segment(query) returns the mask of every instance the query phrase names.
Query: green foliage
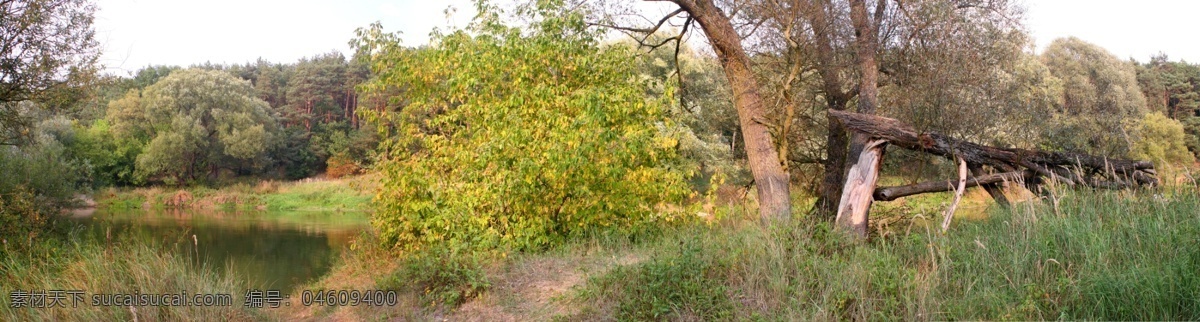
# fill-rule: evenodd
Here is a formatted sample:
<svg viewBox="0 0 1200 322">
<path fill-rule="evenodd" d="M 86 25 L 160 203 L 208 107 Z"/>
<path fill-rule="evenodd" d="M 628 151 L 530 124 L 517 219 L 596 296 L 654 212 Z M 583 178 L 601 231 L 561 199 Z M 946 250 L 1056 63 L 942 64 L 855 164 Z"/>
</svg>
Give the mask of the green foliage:
<svg viewBox="0 0 1200 322">
<path fill-rule="evenodd" d="M 117 185 L 128 185 L 135 184 L 136 180 L 134 175 L 136 158 L 141 152 L 144 142 L 131 139 L 119 139 L 115 137 L 108 122 L 102 118 L 94 122 L 89 126 L 85 127 L 78 124 L 74 124 L 74 139 L 67 147 L 70 154 L 87 162 L 91 170 L 90 176 L 93 188 Z"/>
<path fill-rule="evenodd" d="M 1059 131 L 1046 135 L 1051 148 L 1084 151 L 1108 155 L 1126 155 L 1129 150 L 1127 134 L 1120 132 L 1125 121 L 1139 119 L 1147 112 L 1146 101 L 1138 85 L 1133 64 L 1120 60 L 1102 48 L 1075 38 L 1063 38 L 1051 43 L 1041 57 L 1053 76 L 1063 81 L 1063 104 L 1057 108 L 1049 126 Z"/>
<path fill-rule="evenodd" d="M 364 112 L 378 127 L 386 160 L 378 167 L 384 175 L 373 222 L 387 245 L 416 250 L 427 245 L 448 244 L 453 248 L 493 248 L 540 249 L 602 228 L 634 233 L 663 221 L 678 219 L 663 210 L 663 204 L 679 200 L 686 192 L 682 174 L 662 166 L 675 157 L 676 140 L 662 135 L 655 125 L 664 123 L 663 114 L 671 95 L 654 100 L 645 96 L 647 84 L 638 80 L 624 48 L 599 48 L 597 32 L 588 30 L 580 13 L 565 12 L 559 3 L 542 3 L 536 8 L 524 7 L 521 12 L 535 22 L 524 30 L 500 25 L 495 10 L 481 3 L 481 14 L 468 30 L 433 36 L 433 45 L 419 49 L 402 49 L 394 41 L 395 37 L 374 29 L 360 30 L 361 55 L 370 55 L 376 79 L 363 87 L 369 92 L 378 93 L 394 87 L 404 88 L 403 109 Z"/>
<path fill-rule="evenodd" d="M 1129 157 L 1140 160 L 1148 160 L 1173 164 L 1189 164 L 1194 160 L 1192 154 L 1188 150 L 1184 126 L 1178 121 L 1171 119 L 1159 112 L 1153 112 L 1145 115 L 1134 128 L 1131 134 L 1134 138 Z"/>
<path fill-rule="evenodd" d="M 704 320 L 730 320 L 735 307 L 729 296 L 733 294 L 725 285 L 723 273 L 727 272 L 730 264 L 726 258 L 704 254 L 704 250 L 695 240 L 685 240 L 672 252 L 655 256 L 647 262 L 631 267 L 619 267 L 590 282 L 592 287 L 602 289 L 613 296 L 618 303 L 616 315 L 617 320 L 635 320 L 639 321 L 695 319 Z M 589 296 L 596 296 L 603 293 L 594 293 Z"/>
<path fill-rule="evenodd" d="M 483 254 L 478 252 L 456 252 L 440 246 L 427 251 L 414 253 L 404 258 L 402 267 L 392 274 L 376 282 L 381 289 L 396 289 L 419 293 L 424 305 L 428 307 L 456 307 L 478 295 L 489 288 L 491 284 L 485 274 L 483 264 L 488 261 Z"/>
<path fill-rule="evenodd" d="M 23 250 L 31 246 L 36 237 L 41 233 L 46 223 L 46 218 L 44 214 L 44 208 L 36 204 L 37 198 L 29 189 L 22 186 L 18 186 L 0 193 L 0 238 L 4 252 L 0 254 L 0 259 L 4 258 L 9 252 Z"/>
<path fill-rule="evenodd" d="M 0 39 L 0 105 L 0 145 L 11 145 L 21 143 L 21 129 L 30 125 L 19 118 L 17 111 L 21 102 L 46 103 L 55 107 L 69 104 L 82 96 L 81 87 L 92 79 L 95 73 L 95 61 L 99 54 L 99 43 L 95 41 L 92 25 L 96 6 L 86 0 L 31 0 L 0 2 Z"/>
<path fill-rule="evenodd" d="M 89 170 L 76 159 L 68 155 L 60 144 L 55 141 L 51 141 L 21 148 L 0 146 L 0 173 L 4 174 L 0 179 L 0 194 L 14 193 L 24 189 L 33 195 L 35 205 L 48 213 L 60 207 L 67 206 L 75 193 L 80 190 L 80 184 L 86 180 L 83 176 Z"/>
<path fill-rule="evenodd" d="M 308 138 L 309 133 L 302 127 L 284 127 L 276 137 L 276 142 L 268 153 L 274 157 L 282 176 L 287 179 L 299 179 L 309 177 L 317 173 L 320 169 L 320 158 L 311 148 Z"/>
<path fill-rule="evenodd" d="M 265 102 L 255 97 L 251 85 L 224 72 L 189 69 L 174 72 L 141 91 L 132 90 L 123 98 L 110 104 L 108 119 L 113 125 L 113 131 L 119 139 L 140 141 L 147 140 L 141 153 L 137 156 L 135 176 L 139 179 L 159 180 L 169 183 L 179 183 L 193 180 L 203 171 L 214 171 L 220 168 L 250 167 L 261 166 L 276 126 Z"/>
<path fill-rule="evenodd" d="M 673 46 L 664 46 L 636 56 L 637 71 L 650 85 L 646 93 L 652 97 L 660 97 L 669 93 L 680 78 L 687 83 L 679 88 L 683 91 L 674 96 L 678 98 L 678 103 L 668 104 L 666 115 L 673 123 L 659 127 L 668 136 L 679 139 L 677 150 L 680 157 L 674 167 L 692 174 L 691 185 L 694 191 L 706 191 L 715 176 L 728 179 L 732 184 L 747 185 L 751 179 L 748 169 L 739 166 L 735 160 L 745 157 L 745 151 L 741 141 L 731 145 L 730 142 L 741 136 L 737 114 L 731 98 L 732 94 L 720 65 L 715 58 L 698 54 L 685 43 L 679 47 L 678 56 Z M 629 48 L 634 51 L 643 49 L 631 40 L 613 45 Z M 668 36 L 656 33 L 647 43 L 665 42 Z"/>
<path fill-rule="evenodd" d="M 1139 84 L 1147 99 L 1149 110 L 1161 112 L 1174 119 L 1181 119 L 1189 116 L 1193 116 L 1200 107 L 1200 66 L 1181 61 L 1177 62 L 1170 62 L 1165 54 L 1153 56 L 1150 62 L 1137 65 L 1137 76 Z"/>
</svg>

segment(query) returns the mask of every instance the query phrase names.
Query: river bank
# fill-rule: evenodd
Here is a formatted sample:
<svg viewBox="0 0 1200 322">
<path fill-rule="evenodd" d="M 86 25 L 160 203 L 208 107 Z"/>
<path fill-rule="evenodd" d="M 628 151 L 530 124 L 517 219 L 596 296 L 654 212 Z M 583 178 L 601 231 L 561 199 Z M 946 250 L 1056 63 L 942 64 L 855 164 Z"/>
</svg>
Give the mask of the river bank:
<svg viewBox="0 0 1200 322">
<path fill-rule="evenodd" d="M 99 210 L 158 209 L 250 210 L 281 211 L 342 211 L 353 212 L 369 210 L 370 201 L 378 184 L 378 175 L 364 175 L 334 179 L 313 178 L 294 181 L 263 180 L 255 182 L 244 182 L 215 187 L 198 186 L 194 187 L 164 187 L 108 188 L 96 193 L 94 197 Z"/>
</svg>

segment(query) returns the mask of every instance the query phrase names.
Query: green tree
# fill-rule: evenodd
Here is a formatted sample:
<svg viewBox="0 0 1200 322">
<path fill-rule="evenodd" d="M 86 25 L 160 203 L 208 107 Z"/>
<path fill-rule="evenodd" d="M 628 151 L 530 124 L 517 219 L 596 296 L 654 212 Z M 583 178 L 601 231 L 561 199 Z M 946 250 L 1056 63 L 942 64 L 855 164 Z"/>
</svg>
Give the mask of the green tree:
<svg viewBox="0 0 1200 322">
<path fill-rule="evenodd" d="M 1146 113 L 1146 101 L 1137 82 L 1134 64 L 1119 59 L 1100 47 L 1073 37 L 1058 39 L 1051 43 L 1041 57 L 1051 73 L 1063 83 L 1063 104 L 1055 111 L 1051 126 L 1058 131 L 1049 135 L 1051 148 L 1088 151 L 1109 155 L 1126 155 L 1129 150 L 1129 135 L 1121 131 L 1125 120 L 1138 120 Z"/>
<path fill-rule="evenodd" d="M 32 121 L 20 118 L 16 110 L 18 101 L 32 101 L 51 104 L 53 108 L 80 97 L 77 85 L 91 79 L 95 72 L 95 61 L 98 55 L 98 43 L 94 40 L 92 23 L 95 6 L 86 0 L 32 0 L 28 1 L 0 1 L 0 145 L 11 145 L 21 143 L 23 137 L 31 132 L 27 130 Z"/>
<path fill-rule="evenodd" d="M 1169 61 L 1165 54 L 1160 54 L 1151 58 L 1150 62 L 1138 65 L 1137 72 L 1138 82 L 1148 102 L 1148 106 L 1151 111 L 1161 112 L 1172 119 L 1182 122 L 1185 132 L 1187 145 L 1194 154 L 1200 155 L 1200 79 L 1200 65 L 1191 64 L 1183 61 L 1175 62 Z"/>
<path fill-rule="evenodd" d="M 384 175 L 382 192 L 376 198 L 378 209 L 373 221 L 386 244 L 409 250 L 440 245 L 452 247 L 537 249 L 605 227 L 627 232 L 673 217 L 664 214 L 663 203 L 677 201 L 686 191 L 682 175 L 662 165 L 675 157 L 676 140 L 663 136 L 655 125 L 666 122 L 663 114 L 672 97 L 647 98 L 647 83 L 638 79 L 628 51 L 620 47 L 600 48 L 598 31 L 588 30 L 580 14 L 563 10 L 560 2 L 540 2 L 537 8 L 524 8 L 521 13 L 533 22 L 524 30 L 499 24 L 497 10 L 480 2 L 480 14 L 468 29 L 434 35 L 430 46 L 419 49 L 400 48 L 394 35 L 381 32 L 378 25 L 359 31 L 360 54 L 370 56 L 376 78 L 364 87 L 370 92 L 403 87 L 405 104 L 401 109 L 363 113 L 380 128 L 385 159 L 378 167 Z"/>
<path fill-rule="evenodd" d="M 260 164 L 276 127 L 274 119 L 269 115 L 267 103 L 256 97 L 250 84 L 223 71 L 188 69 L 175 72 L 141 91 L 133 90 L 123 98 L 110 104 L 108 121 L 112 123 L 113 131 L 119 139 L 136 139 L 140 137 L 148 141 L 136 162 L 136 174 L 139 179 L 160 180 L 171 183 L 192 180 L 204 172 L 215 174 L 216 170 L 246 167 L 245 163 Z"/>
<path fill-rule="evenodd" d="M 1190 164 L 1193 160 L 1193 156 L 1188 150 L 1183 124 L 1164 115 L 1160 112 L 1147 113 L 1132 129 L 1131 134 L 1134 138 L 1129 156 L 1135 159 L 1176 164 Z"/>
<path fill-rule="evenodd" d="M 1150 62 L 1143 64 L 1137 65 L 1137 76 L 1139 84 L 1148 102 L 1148 108 L 1152 111 L 1159 111 L 1173 119 L 1181 119 L 1195 115 L 1200 106 L 1200 67 L 1186 62 L 1170 62 L 1165 54 L 1160 54 L 1151 58 Z"/>
</svg>

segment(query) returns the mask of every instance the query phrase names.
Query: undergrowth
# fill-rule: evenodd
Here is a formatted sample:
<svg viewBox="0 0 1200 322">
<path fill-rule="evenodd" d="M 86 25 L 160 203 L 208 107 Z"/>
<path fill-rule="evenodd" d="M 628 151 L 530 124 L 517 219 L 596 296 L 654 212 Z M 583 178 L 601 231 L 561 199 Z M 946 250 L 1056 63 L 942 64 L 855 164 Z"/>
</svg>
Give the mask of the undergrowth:
<svg viewBox="0 0 1200 322">
<path fill-rule="evenodd" d="M 1162 192 L 1059 192 L 1047 200 L 1018 203 L 1011 209 L 994 208 L 984 220 L 957 222 L 945 236 L 936 230 L 936 224 L 912 219 L 902 233 L 883 234 L 862 245 L 824 224 L 806 220 L 765 228 L 739 219 L 675 230 L 659 240 L 643 244 L 652 259 L 593 277 L 578 294 L 590 307 L 580 319 L 657 320 L 848 320 L 977 320 L 1014 319 L 1187 320 L 1200 318 L 1200 240 L 1200 199 L 1194 189 Z"/>
</svg>

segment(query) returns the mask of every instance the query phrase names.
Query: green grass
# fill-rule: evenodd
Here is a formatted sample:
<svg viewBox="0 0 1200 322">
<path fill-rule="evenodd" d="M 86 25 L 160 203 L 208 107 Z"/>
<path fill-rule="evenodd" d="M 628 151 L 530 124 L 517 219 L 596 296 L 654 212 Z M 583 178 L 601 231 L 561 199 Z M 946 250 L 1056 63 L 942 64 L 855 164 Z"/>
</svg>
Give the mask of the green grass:
<svg viewBox="0 0 1200 322">
<path fill-rule="evenodd" d="M 579 294 L 591 307 L 581 319 L 686 320 L 846 320 L 984 320 L 1007 319 L 1192 320 L 1200 317 L 1200 204 L 1196 190 L 1161 192 L 1061 192 L 1051 201 L 1022 202 L 1010 210 L 994 208 L 985 220 L 956 222 L 945 236 L 935 230 L 936 225 L 913 219 L 886 236 L 860 245 L 825 224 L 798 220 L 792 224 L 766 228 L 741 220 L 728 220 L 709 227 L 701 225 L 672 231 L 657 240 L 641 244 L 651 259 L 593 277 Z"/>
<path fill-rule="evenodd" d="M 109 188 L 96 194 L 96 198 L 100 208 L 108 210 L 126 210 L 147 208 L 156 209 L 180 208 L 185 209 L 293 211 L 368 211 L 378 177 L 367 175 L 348 178 L 327 180 L 305 180 L 290 182 L 266 180 L 256 183 L 238 182 L 218 187 L 197 186 L 181 188 L 153 187 L 126 189 Z"/>
<path fill-rule="evenodd" d="M 136 241 L 114 241 L 110 248 L 89 243 L 78 243 L 69 238 L 42 240 L 34 250 L 0 256 L 0 283 L 3 287 L 5 301 L 0 306 L 0 320 L 11 321 L 63 320 L 78 321 L 252 321 L 267 318 L 262 313 L 243 307 L 243 293 L 249 287 L 230 274 L 216 274 L 206 270 L 196 270 L 187 258 L 172 254 L 161 247 Z M 135 307 L 91 305 L 92 296 L 99 293 L 177 294 L 185 290 L 189 295 L 204 294 L 231 294 L 232 306 L 139 306 Z M 40 292 L 55 290 L 84 292 L 78 306 L 47 308 L 12 308 L 10 292 L 17 290 Z"/>
<path fill-rule="evenodd" d="M 296 184 L 280 187 L 276 192 L 264 195 L 263 200 L 267 210 L 300 210 L 323 211 L 363 211 L 369 208 L 373 192 L 365 188 L 371 178 L 359 178 L 344 181 L 320 181 Z"/>
</svg>

